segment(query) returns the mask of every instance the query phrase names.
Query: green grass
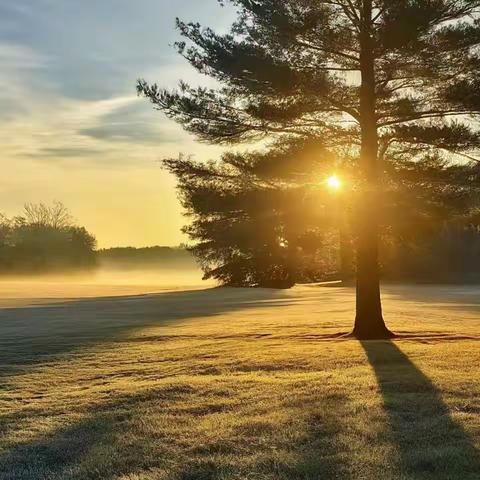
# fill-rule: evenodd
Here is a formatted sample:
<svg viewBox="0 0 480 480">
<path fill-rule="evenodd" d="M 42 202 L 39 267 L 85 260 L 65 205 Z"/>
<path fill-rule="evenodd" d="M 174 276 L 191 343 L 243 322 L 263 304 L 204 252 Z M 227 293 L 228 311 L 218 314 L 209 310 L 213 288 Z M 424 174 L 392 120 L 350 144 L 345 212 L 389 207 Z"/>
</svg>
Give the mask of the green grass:
<svg viewBox="0 0 480 480">
<path fill-rule="evenodd" d="M 44 300 L 33 306 L 28 300 L 6 302 L 0 313 L 0 480 L 76 479 L 129 480 L 184 480 L 445 479 L 480 479 L 480 288 L 386 287 L 385 308 L 390 327 L 406 337 L 392 342 L 362 342 L 332 338 L 336 333 L 350 330 L 354 298 L 353 290 L 337 288 L 299 288 L 289 292 L 233 290 L 216 290 L 129 297 L 62 301 Z"/>
</svg>

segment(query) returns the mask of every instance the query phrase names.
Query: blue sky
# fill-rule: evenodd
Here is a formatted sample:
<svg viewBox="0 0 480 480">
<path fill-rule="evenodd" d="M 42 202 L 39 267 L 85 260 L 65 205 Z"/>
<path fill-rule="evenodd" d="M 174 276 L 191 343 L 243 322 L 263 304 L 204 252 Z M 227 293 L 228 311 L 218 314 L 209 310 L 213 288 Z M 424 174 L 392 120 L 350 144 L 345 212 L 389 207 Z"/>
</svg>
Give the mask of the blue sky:
<svg viewBox="0 0 480 480">
<path fill-rule="evenodd" d="M 180 78 L 195 83 L 203 82 L 176 53 L 171 45 L 179 36 L 174 26 L 176 16 L 224 31 L 232 20 L 232 11 L 219 6 L 216 0 L 0 0 L 0 125 L 2 136 L 0 160 L 7 175 L 0 179 L 0 211 L 9 215 L 19 212 L 25 202 L 61 200 L 70 208 L 77 220 L 95 233 L 101 246 L 116 244 L 124 245 L 175 244 L 183 239 L 179 231 L 184 221 L 175 195 L 173 179 L 159 168 L 158 160 L 181 152 L 212 159 L 220 153 L 219 149 L 198 144 L 177 126 L 154 111 L 146 101 L 135 96 L 136 78 L 142 77 L 168 87 L 174 87 Z"/>
</svg>

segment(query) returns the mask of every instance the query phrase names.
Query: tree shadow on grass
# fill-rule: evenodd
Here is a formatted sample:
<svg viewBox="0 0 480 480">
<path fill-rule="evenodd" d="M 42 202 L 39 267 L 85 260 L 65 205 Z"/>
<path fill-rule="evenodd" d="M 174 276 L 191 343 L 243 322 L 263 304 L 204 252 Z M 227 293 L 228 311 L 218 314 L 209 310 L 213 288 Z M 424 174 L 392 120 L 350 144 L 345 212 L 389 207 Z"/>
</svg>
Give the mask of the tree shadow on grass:
<svg viewBox="0 0 480 480">
<path fill-rule="evenodd" d="M 375 372 L 390 424 L 392 439 L 397 448 L 400 458 L 400 468 L 403 474 L 412 479 L 478 480 L 480 476 L 480 455 L 468 433 L 452 417 L 448 407 L 442 399 L 441 393 L 432 382 L 398 347 L 395 343 L 387 341 L 375 342 L 363 341 L 362 345 Z"/>
<path fill-rule="evenodd" d="M 183 383 L 149 389 L 133 395 L 119 395 L 114 399 L 93 407 L 78 421 L 21 443 L 13 443 L 0 453 L 0 480 L 111 480 L 119 478 L 149 478 L 163 480 L 217 480 L 255 478 L 270 480 L 294 480 L 349 479 L 344 459 L 340 455 L 336 441 L 340 427 L 332 420 L 331 409 L 339 407 L 346 397 L 340 396 L 311 400 L 297 412 L 305 421 L 299 423 L 306 427 L 304 436 L 294 442 L 272 426 L 262 431 L 253 419 L 244 423 L 234 420 L 230 428 L 219 431 L 213 428 L 207 438 L 195 434 L 195 424 L 205 417 L 214 427 L 219 409 L 205 403 L 204 393 L 213 394 L 218 408 L 224 403 L 225 413 L 236 406 L 229 404 L 232 395 L 221 386 L 201 387 Z M 187 405 L 194 409 L 203 408 L 187 424 L 179 413 Z M 301 407 L 290 405 L 295 410 Z"/>
<path fill-rule="evenodd" d="M 134 426 L 151 408 L 162 408 L 168 404 L 173 405 L 192 392 L 188 386 L 178 385 L 164 388 L 152 389 L 133 395 L 118 396 L 113 400 L 96 406 L 84 414 L 81 419 L 71 424 L 59 427 L 50 432 L 39 435 L 27 441 L 13 444 L 0 452 L 0 480 L 106 480 L 117 478 L 123 474 L 135 474 L 147 466 L 152 469 L 164 466 L 168 457 L 166 445 L 161 439 L 161 433 L 154 439 L 139 435 Z M 22 414 L 1 419 L 0 426 L 5 422 L 12 424 L 21 420 Z"/>
<path fill-rule="evenodd" d="M 168 326 L 194 318 L 203 318 L 252 308 L 271 307 L 288 305 L 291 301 L 279 291 L 263 289 L 229 289 L 225 288 L 119 297 L 105 297 L 55 302 L 49 304 L 0 309 L 0 377 L 6 377 L 27 371 L 38 365 L 56 361 L 68 354 L 90 345 L 127 339 L 132 331 L 151 326 Z M 157 337 L 159 341 L 168 338 Z"/>
</svg>

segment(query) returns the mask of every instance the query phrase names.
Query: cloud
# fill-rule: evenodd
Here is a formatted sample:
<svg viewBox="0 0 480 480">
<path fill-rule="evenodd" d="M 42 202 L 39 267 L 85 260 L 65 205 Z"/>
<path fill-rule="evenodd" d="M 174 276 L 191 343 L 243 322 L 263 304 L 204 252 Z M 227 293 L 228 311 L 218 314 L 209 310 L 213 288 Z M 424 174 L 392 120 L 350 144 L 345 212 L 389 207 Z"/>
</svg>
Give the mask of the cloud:
<svg viewBox="0 0 480 480">
<path fill-rule="evenodd" d="M 46 147 L 40 149 L 34 153 L 33 152 L 30 156 L 34 158 L 39 158 L 43 157 L 50 158 L 60 158 L 64 159 L 73 158 L 82 158 L 90 156 L 97 156 L 105 153 L 105 150 L 100 149 L 96 148 L 80 147 Z"/>
<path fill-rule="evenodd" d="M 47 64 L 47 57 L 26 46 L 2 42 L 0 45 L 0 64 L 3 69 L 31 69 L 44 68 Z"/>
<path fill-rule="evenodd" d="M 145 144 L 153 144 L 180 143 L 186 140 L 186 135 L 171 122 L 167 120 L 161 115 L 156 114 L 148 103 L 143 99 L 136 99 L 136 101 L 118 107 L 103 115 L 99 116 L 96 120 L 96 124 L 84 129 L 80 130 L 79 134 L 103 141 L 124 142 L 132 143 L 140 145 Z"/>
<path fill-rule="evenodd" d="M 0 120 L 5 119 L 9 120 L 16 116 L 27 116 L 33 107 L 32 97 L 37 96 L 43 98 L 47 97 L 46 92 L 38 85 L 33 80 L 37 72 L 47 68 L 48 64 L 48 57 L 39 54 L 32 49 L 21 45 L 17 45 L 0 41 Z"/>
<path fill-rule="evenodd" d="M 55 162 L 72 160 L 104 163 L 109 154 L 116 151 L 105 144 L 81 134 L 81 130 L 101 125 L 101 119 L 138 99 L 134 96 L 124 96 L 98 101 L 75 100 L 53 95 L 32 95 L 27 85 L 18 82 L 16 90 L 12 94 L 12 103 L 0 102 L 4 106 L 9 107 L 10 119 L 0 118 L 0 125 L 3 135 L 1 150 L 3 158 L 15 158 L 18 162 L 23 158 L 35 158 L 43 162 L 51 161 Z M 17 108 L 23 104 L 19 100 L 24 99 L 23 110 Z"/>
<path fill-rule="evenodd" d="M 156 143 L 161 143 L 165 142 L 170 143 L 180 137 L 167 138 L 163 138 L 156 128 L 140 123 L 112 123 L 110 124 L 84 129 L 79 132 L 80 134 L 101 140 L 107 140 L 123 142 Z"/>
<path fill-rule="evenodd" d="M 172 63 L 179 65 L 181 61 L 171 46 L 180 36 L 174 27 L 175 17 L 199 20 L 206 24 L 222 25 L 228 22 L 227 9 L 219 7 L 217 0 L 186 0 L 179 2 L 172 0 L 142 0 L 140 9 L 138 3 L 130 0 L 84 0 L 80 1 L 64 0 L 13 0 L 9 2 L 0 2 L 0 42 L 21 45 L 39 52 L 50 59 L 49 68 L 36 74 L 37 79 L 53 86 L 60 95 L 76 99 L 95 100 L 116 96 L 124 92 L 134 92 L 136 79 L 154 68 L 163 67 Z"/>
</svg>

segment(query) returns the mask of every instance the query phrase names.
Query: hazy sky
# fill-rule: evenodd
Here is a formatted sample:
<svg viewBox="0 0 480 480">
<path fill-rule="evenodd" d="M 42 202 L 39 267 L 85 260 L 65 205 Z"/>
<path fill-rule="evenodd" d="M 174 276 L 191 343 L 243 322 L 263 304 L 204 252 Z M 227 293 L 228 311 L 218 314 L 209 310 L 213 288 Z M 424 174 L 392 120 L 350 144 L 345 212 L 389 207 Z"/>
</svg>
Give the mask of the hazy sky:
<svg viewBox="0 0 480 480">
<path fill-rule="evenodd" d="M 220 150 L 198 144 L 173 123 L 154 111 L 146 101 L 136 97 L 135 82 L 139 76 L 173 88 L 181 77 L 197 83 L 201 80 L 170 46 L 179 37 L 174 26 L 176 16 L 221 29 L 230 24 L 231 12 L 218 6 L 216 0 L 0 0 L 0 118 L 2 174 L 0 178 L 0 212 L 11 215 L 19 212 L 25 202 L 60 200 L 68 206 L 77 220 L 97 236 L 100 246 L 129 245 L 176 244 L 183 240 L 179 229 L 185 222 L 176 198 L 173 179 L 160 169 L 158 159 L 182 153 L 195 154 L 198 158 L 215 158 Z"/>
</svg>

